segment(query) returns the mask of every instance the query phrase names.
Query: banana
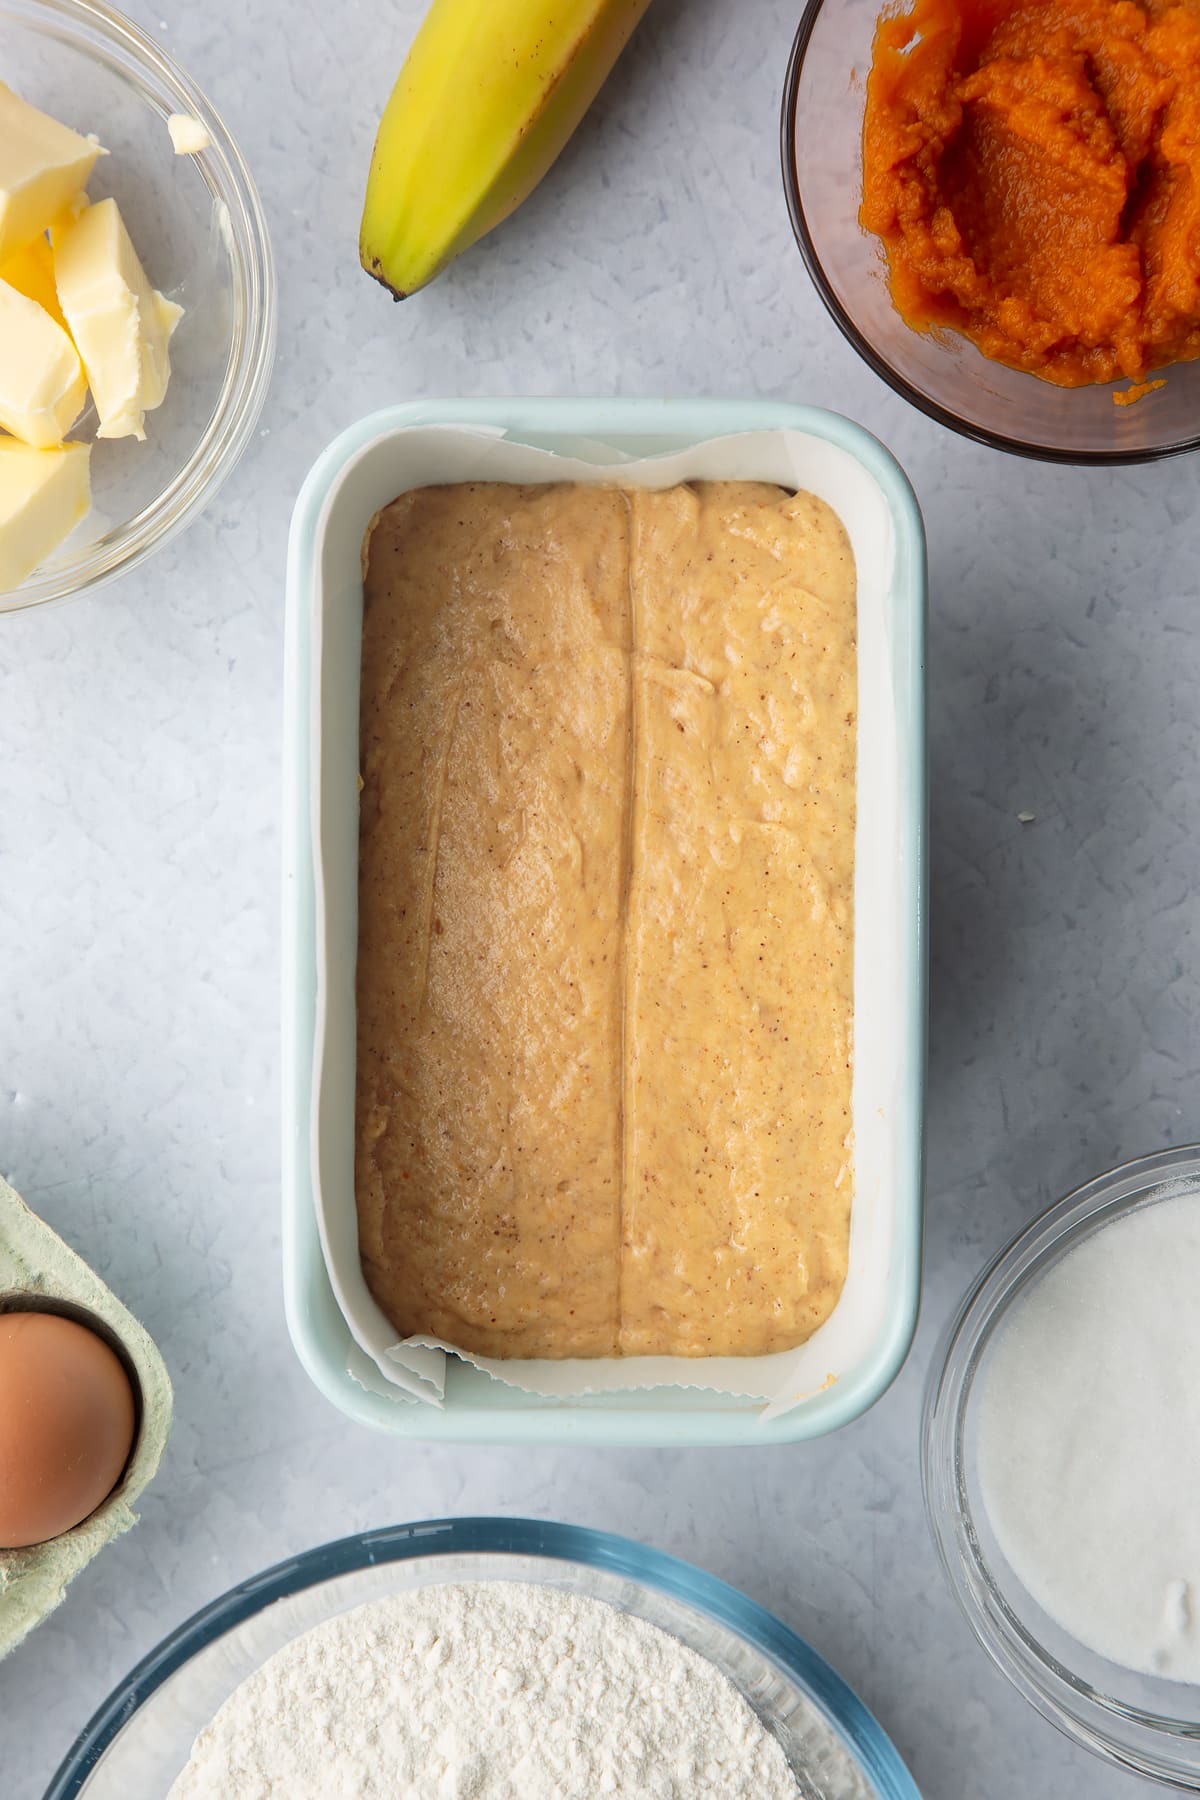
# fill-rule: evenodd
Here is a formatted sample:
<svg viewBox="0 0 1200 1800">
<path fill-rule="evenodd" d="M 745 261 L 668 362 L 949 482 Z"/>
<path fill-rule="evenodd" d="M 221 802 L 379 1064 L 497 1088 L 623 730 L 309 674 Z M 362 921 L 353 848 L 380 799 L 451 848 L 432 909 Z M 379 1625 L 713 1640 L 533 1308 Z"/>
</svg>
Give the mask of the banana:
<svg viewBox="0 0 1200 1800">
<path fill-rule="evenodd" d="M 371 161 L 360 238 L 362 266 L 400 299 L 423 287 L 455 258 L 514 211 L 544 176 L 574 131 L 649 4 L 649 0 L 434 0 L 385 109 Z"/>
</svg>

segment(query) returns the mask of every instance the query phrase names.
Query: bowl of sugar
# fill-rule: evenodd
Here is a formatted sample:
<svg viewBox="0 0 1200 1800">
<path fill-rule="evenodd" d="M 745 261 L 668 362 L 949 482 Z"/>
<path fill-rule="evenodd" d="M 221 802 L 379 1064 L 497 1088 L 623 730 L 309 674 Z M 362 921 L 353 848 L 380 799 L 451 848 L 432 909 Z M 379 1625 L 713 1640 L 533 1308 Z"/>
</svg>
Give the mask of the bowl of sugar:
<svg viewBox="0 0 1200 1800">
<path fill-rule="evenodd" d="M 1190 1145 L 1143 1158 L 1090 1181 L 1029 1225 L 998 1255 L 967 1295 L 934 1360 L 923 1425 L 923 1476 L 927 1514 L 945 1573 L 970 1626 L 1000 1669 L 1048 1720 L 1100 1756 L 1157 1782 L 1200 1793 L 1200 1348 L 1200 1147 Z"/>
</svg>

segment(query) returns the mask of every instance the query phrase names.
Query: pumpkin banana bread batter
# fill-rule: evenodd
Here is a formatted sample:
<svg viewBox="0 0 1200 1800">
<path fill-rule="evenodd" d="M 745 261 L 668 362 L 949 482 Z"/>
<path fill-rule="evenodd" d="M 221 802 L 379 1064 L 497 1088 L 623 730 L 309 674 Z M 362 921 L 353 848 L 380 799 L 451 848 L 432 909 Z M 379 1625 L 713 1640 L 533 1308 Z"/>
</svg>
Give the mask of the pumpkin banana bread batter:
<svg viewBox="0 0 1200 1800">
<path fill-rule="evenodd" d="M 477 1354 L 499 1357 L 758 1354 L 794 1347 L 830 1314 L 846 1276 L 851 1196 L 852 909 L 856 758 L 855 576 L 846 532 L 823 502 L 757 483 L 708 483 L 653 493 L 591 487 L 474 484 L 409 491 L 378 515 L 367 543 L 362 670 L 356 1190 L 364 1274 L 399 1335 L 432 1334 Z"/>
</svg>

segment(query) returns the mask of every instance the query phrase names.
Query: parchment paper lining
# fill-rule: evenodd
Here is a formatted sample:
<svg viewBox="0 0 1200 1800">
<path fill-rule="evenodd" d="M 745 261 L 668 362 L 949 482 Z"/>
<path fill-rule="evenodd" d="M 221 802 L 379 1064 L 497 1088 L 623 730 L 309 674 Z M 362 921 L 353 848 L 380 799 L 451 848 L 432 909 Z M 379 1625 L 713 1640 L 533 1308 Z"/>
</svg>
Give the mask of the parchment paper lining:
<svg viewBox="0 0 1200 1800">
<path fill-rule="evenodd" d="M 634 460 L 603 444 L 573 440 L 571 456 L 510 441 L 492 429 L 437 426 L 397 430 L 376 477 L 381 491 L 358 496 L 370 509 L 326 532 L 313 628 L 313 829 L 318 979 L 312 1127 L 317 1221 L 332 1287 L 358 1349 L 350 1371 L 366 1388 L 439 1406 L 445 1403 L 445 1355 L 457 1354 L 497 1380 L 535 1395 L 562 1399 L 665 1387 L 697 1388 L 760 1402 L 765 1418 L 788 1410 L 849 1371 L 870 1346 L 885 1306 L 896 1224 L 888 1181 L 901 1041 L 901 979 L 908 947 L 900 939 L 897 721 L 887 606 L 894 550 L 890 509 L 872 476 L 844 450 L 794 431 L 762 431 L 715 439 L 670 455 Z M 359 1259 L 354 1188 L 354 979 L 357 939 L 358 700 L 362 602 L 359 548 L 371 515 L 408 487 L 463 480 L 594 482 L 655 488 L 695 479 L 756 479 L 813 491 L 835 508 L 852 538 L 858 577 L 858 796 L 855 899 L 855 1185 L 848 1280 L 828 1322 L 800 1349 L 761 1358 L 638 1358 L 556 1362 L 483 1359 L 428 1337 L 400 1341 L 367 1289 Z M 327 521 L 332 528 L 339 489 L 327 501 Z"/>
</svg>

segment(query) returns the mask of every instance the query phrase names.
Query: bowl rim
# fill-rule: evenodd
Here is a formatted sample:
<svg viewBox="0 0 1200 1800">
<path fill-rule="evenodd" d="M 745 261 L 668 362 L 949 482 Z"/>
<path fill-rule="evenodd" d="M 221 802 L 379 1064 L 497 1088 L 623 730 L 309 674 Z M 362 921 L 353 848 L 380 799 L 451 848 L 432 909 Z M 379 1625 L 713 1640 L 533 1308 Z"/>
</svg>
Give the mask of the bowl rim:
<svg viewBox="0 0 1200 1800">
<path fill-rule="evenodd" d="M 143 105 L 155 104 L 144 87 L 148 76 L 169 95 L 174 110 L 196 116 L 210 135 L 210 146 L 194 158 L 215 204 L 224 205 L 228 220 L 227 243 L 234 294 L 232 345 L 219 395 L 190 456 L 167 485 L 134 517 L 113 528 L 69 568 L 32 575 L 20 588 L 0 596 L 0 613 L 15 613 L 89 592 L 135 568 L 180 533 L 214 497 L 246 449 L 265 402 L 274 362 L 277 330 L 277 282 L 265 213 L 249 168 L 220 112 L 179 64 L 138 25 L 104 0 L 0 0 L 0 17 L 37 31 L 40 22 L 57 22 L 70 33 L 77 48 L 125 74 L 137 73 Z"/>
<path fill-rule="evenodd" d="M 1007 1680 L 1060 1732 L 1112 1764 L 1165 1785 L 1200 1793 L 1200 1758 L 1187 1769 L 1164 1755 L 1185 1724 L 1194 1738 L 1197 1723 L 1145 1711 L 1102 1695 L 1043 1646 L 1017 1617 L 980 1544 L 966 1489 L 963 1450 L 964 1423 L 981 1357 L 1008 1311 L 1041 1275 L 1076 1244 L 1118 1218 L 1200 1183 L 1200 1143 L 1173 1146 L 1131 1159 L 1083 1183 L 1019 1229 L 984 1267 L 947 1323 L 933 1353 L 923 1399 L 921 1425 L 921 1479 L 925 1516 L 944 1578 L 975 1639 Z M 1125 1723 L 1162 1738 L 1163 1756 L 1109 1734 L 1107 1720 Z"/>
<path fill-rule="evenodd" d="M 807 0 L 791 46 L 783 87 L 780 126 L 781 169 L 788 213 L 801 257 L 821 301 L 838 329 L 872 371 L 903 399 L 933 421 L 989 449 L 1057 465 L 1083 467 L 1144 465 L 1200 450 L 1200 432 L 1178 443 L 1150 448 L 1126 450 L 1069 450 L 1034 443 L 983 427 L 941 405 L 899 373 L 860 330 L 843 307 L 825 271 L 807 222 L 795 152 L 795 133 L 799 102 L 799 87 L 805 56 L 825 0 Z"/>
<path fill-rule="evenodd" d="M 742 1591 L 684 1560 L 619 1535 L 580 1526 L 522 1518 L 471 1516 L 398 1525 L 340 1538 L 287 1559 L 235 1585 L 177 1626 L 115 1687 L 74 1741 L 46 1790 L 44 1800 L 76 1800 L 102 1756 L 143 1705 L 176 1671 L 227 1631 L 280 1600 L 330 1580 L 379 1565 L 450 1555 L 512 1556 L 597 1567 L 664 1594 L 708 1615 L 777 1664 L 829 1719 L 875 1785 L 878 1800 L 921 1800 L 918 1788 L 890 1738 L 858 1695 L 804 1639 Z"/>
</svg>

